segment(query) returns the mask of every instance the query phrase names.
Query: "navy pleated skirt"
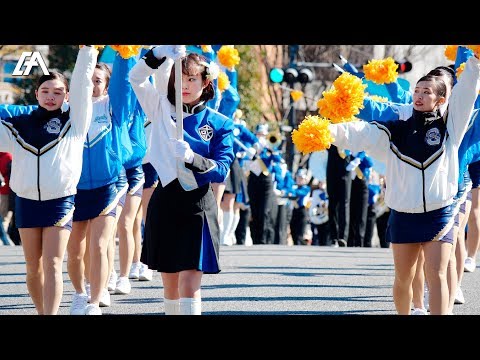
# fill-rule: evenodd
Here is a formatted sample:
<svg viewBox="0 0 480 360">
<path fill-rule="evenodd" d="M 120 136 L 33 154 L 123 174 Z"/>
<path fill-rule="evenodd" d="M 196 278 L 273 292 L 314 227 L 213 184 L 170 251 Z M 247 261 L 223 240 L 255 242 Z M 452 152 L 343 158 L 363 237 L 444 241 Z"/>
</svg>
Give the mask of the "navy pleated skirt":
<svg viewBox="0 0 480 360">
<path fill-rule="evenodd" d="M 50 200 L 40 201 L 32 200 L 16 196 L 15 201 L 15 216 L 16 226 L 19 228 L 25 228 L 48 227 L 54 226 L 61 227 L 71 230 L 73 214 L 75 209 L 74 202 L 74 195 Z"/>
<path fill-rule="evenodd" d="M 419 243 L 433 241 L 444 241 L 449 243 L 453 243 L 453 227 L 455 219 L 455 205 L 453 204 L 443 208 L 424 213 L 405 213 L 396 211 L 391 209 L 386 232 L 387 240 L 392 243 Z"/>
<path fill-rule="evenodd" d="M 174 273 L 186 270 L 198 270 L 208 274 L 220 273 L 219 254 L 219 230 L 217 205 L 211 185 L 207 184 L 191 191 L 184 191 L 177 179 L 164 187 L 159 183 L 152 195 L 148 206 L 141 260 L 151 268 L 160 272 Z"/>
</svg>

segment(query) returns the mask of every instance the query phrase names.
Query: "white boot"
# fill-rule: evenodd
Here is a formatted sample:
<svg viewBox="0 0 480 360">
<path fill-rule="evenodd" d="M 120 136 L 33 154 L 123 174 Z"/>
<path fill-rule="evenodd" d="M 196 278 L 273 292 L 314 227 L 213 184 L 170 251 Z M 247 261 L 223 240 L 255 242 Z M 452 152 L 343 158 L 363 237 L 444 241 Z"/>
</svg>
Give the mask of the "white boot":
<svg viewBox="0 0 480 360">
<path fill-rule="evenodd" d="M 180 311 L 180 304 L 179 299 L 170 299 L 164 298 L 165 315 L 179 315 Z"/>
<path fill-rule="evenodd" d="M 233 224 L 234 218 L 234 213 L 229 211 L 224 211 L 223 214 L 223 229 L 221 233 L 220 242 L 221 245 L 225 245 L 229 246 L 233 245 L 228 235 Z"/>
<path fill-rule="evenodd" d="M 180 315 L 201 315 L 201 298 L 180 298 Z"/>
</svg>

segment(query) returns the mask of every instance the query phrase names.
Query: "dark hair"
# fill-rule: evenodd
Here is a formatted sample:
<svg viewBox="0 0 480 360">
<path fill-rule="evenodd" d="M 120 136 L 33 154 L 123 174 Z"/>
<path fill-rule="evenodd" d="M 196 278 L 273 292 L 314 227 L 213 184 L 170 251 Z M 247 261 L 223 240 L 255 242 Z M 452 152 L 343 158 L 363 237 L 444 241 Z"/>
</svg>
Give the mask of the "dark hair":
<svg viewBox="0 0 480 360">
<path fill-rule="evenodd" d="M 109 66 L 106 63 L 100 62 L 96 64 L 95 68 L 98 69 L 102 70 L 105 74 L 106 84 L 106 88 L 108 88 L 110 79 L 111 77 L 111 70 Z"/>
<path fill-rule="evenodd" d="M 214 98 L 215 96 L 215 90 L 212 81 L 206 79 L 207 73 L 207 67 L 201 64 L 201 62 L 210 63 L 204 56 L 196 53 L 189 53 L 186 57 L 182 59 L 182 73 L 186 75 L 195 75 L 199 73 L 200 68 L 203 68 L 200 73 L 203 81 L 208 81 L 207 86 L 203 90 L 200 100 L 206 102 Z M 168 84 L 168 92 L 167 97 L 171 104 L 175 105 L 175 64 L 172 67 Z"/>
<path fill-rule="evenodd" d="M 440 76 L 444 76 L 448 78 L 450 83 L 450 87 L 453 87 L 455 79 L 455 72 L 452 68 L 445 66 L 438 66 L 430 71 L 427 75 Z"/>
<path fill-rule="evenodd" d="M 63 82 L 65 86 L 67 93 L 69 90 L 69 86 L 68 81 L 65 76 L 61 73 L 57 71 L 53 70 L 49 70 L 49 75 L 42 75 L 38 80 L 36 89 L 38 90 L 43 83 L 50 80 L 54 80 L 57 79 Z"/>
<path fill-rule="evenodd" d="M 433 84 L 432 88 L 435 95 L 445 97 L 447 92 L 447 89 L 445 81 L 444 82 L 443 77 L 437 76 L 431 74 L 427 74 L 418 80 L 417 83 L 424 81 L 428 81 L 433 82 Z"/>
</svg>

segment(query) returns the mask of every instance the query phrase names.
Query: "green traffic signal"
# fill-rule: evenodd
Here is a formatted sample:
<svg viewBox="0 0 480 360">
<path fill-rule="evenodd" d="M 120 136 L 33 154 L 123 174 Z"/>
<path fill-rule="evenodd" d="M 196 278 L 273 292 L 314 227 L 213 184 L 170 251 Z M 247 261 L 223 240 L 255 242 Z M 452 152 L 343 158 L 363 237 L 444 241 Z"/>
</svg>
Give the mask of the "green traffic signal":
<svg viewBox="0 0 480 360">
<path fill-rule="evenodd" d="M 270 71 L 269 75 L 270 79 L 273 83 L 281 83 L 283 80 L 284 75 L 284 71 L 280 68 L 274 68 Z"/>
</svg>

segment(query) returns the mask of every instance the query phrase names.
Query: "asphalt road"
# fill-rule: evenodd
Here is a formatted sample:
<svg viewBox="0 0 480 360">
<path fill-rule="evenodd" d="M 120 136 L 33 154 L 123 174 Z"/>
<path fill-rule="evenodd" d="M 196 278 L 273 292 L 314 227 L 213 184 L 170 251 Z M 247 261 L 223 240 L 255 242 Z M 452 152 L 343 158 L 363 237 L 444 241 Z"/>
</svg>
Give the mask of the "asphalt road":
<svg viewBox="0 0 480 360">
<path fill-rule="evenodd" d="M 221 247 L 221 273 L 213 275 L 204 275 L 202 286 L 202 315 L 395 315 L 392 293 L 394 270 L 391 249 L 371 248 L 340 248 L 308 246 L 255 245 L 250 247 L 241 246 Z M 0 246 L 0 315 L 35 315 L 36 311 L 29 297 L 25 282 L 25 264 L 22 248 L 18 246 Z M 163 289 L 159 273 L 155 273 L 153 280 L 148 282 L 132 280 L 132 292 L 128 295 L 112 295 L 112 306 L 103 308 L 103 315 L 163 315 Z M 480 270 L 478 266 L 474 273 L 465 273 L 462 287 L 467 302 L 462 305 L 454 305 L 454 315 L 480 315 Z M 64 263 L 64 294 L 59 311 L 59 315 L 68 315 L 73 289 Z"/>
</svg>

